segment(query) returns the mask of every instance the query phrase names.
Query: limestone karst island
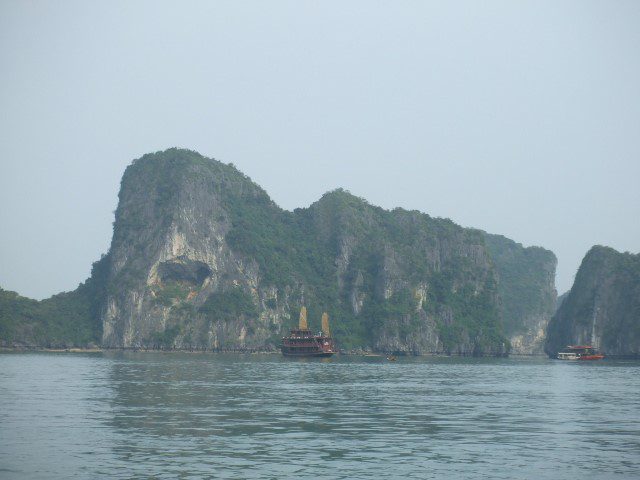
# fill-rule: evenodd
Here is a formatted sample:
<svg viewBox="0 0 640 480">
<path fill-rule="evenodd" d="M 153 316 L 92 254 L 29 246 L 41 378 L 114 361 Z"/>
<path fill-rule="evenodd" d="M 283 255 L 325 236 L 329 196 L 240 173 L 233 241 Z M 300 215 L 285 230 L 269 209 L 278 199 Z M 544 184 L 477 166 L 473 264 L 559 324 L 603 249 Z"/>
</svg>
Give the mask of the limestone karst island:
<svg viewBox="0 0 640 480">
<path fill-rule="evenodd" d="M 0 345 L 12 348 L 86 348 L 233 351 L 277 351 L 284 335 L 297 325 L 299 312 L 305 306 L 310 319 L 319 319 L 327 311 L 337 348 L 343 352 L 375 352 L 399 354 L 448 354 L 471 355 L 546 354 L 553 356 L 568 344 L 594 344 L 609 356 L 637 356 L 640 352 L 640 256 L 595 246 L 586 254 L 571 290 L 558 301 L 554 284 L 556 256 L 542 247 L 525 247 L 503 236 L 458 226 L 451 221 L 404 209 L 384 210 L 341 189 L 328 192 L 309 207 L 289 212 L 278 207 L 263 189 L 234 167 L 187 150 L 171 149 L 139 157 L 124 171 L 109 252 L 93 264 L 91 276 L 76 289 L 39 302 L 0 289 Z"/>
</svg>

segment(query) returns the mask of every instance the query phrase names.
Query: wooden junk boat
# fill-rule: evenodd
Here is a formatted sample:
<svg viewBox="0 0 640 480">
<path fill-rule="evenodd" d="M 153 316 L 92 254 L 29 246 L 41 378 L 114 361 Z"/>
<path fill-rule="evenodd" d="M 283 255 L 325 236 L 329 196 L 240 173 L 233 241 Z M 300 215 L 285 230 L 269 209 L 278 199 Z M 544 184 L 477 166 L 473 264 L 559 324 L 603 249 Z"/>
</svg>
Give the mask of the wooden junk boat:
<svg viewBox="0 0 640 480">
<path fill-rule="evenodd" d="M 299 327 L 291 330 L 289 336 L 283 337 L 281 348 L 282 354 L 286 356 L 311 357 L 328 357 L 336 353 L 334 343 L 330 333 L 327 313 L 323 313 L 322 318 L 322 331 L 317 333 L 312 332 L 308 327 L 307 322 L 307 312 L 304 306 L 300 310 Z"/>
<path fill-rule="evenodd" d="M 557 358 L 561 360 L 599 360 L 604 358 L 604 355 L 596 351 L 595 347 L 588 345 L 581 345 L 577 346 L 567 346 L 565 350 L 557 354 Z"/>
</svg>

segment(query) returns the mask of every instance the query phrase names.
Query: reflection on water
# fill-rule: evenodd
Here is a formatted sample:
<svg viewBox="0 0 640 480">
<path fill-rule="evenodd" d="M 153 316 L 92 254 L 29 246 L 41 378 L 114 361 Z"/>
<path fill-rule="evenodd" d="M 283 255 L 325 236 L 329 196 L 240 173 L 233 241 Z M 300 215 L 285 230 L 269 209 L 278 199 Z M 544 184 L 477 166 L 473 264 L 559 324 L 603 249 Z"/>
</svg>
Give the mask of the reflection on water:
<svg viewBox="0 0 640 480">
<path fill-rule="evenodd" d="M 288 360 L 275 355 L 213 355 L 197 354 L 109 353 L 88 355 L 68 354 L 0 354 L 0 478 L 64 478 L 75 475 L 82 478 L 291 478 L 295 477 L 360 478 L 521 478 L 554 479 L 581 476 L 630 478 L 640 470 L 640 363 L 607 361 L 587 365 L 536 359 L 401 358 L 391 364 L 381 357 L 341 357 L 319 360 Z"/>
</svg>

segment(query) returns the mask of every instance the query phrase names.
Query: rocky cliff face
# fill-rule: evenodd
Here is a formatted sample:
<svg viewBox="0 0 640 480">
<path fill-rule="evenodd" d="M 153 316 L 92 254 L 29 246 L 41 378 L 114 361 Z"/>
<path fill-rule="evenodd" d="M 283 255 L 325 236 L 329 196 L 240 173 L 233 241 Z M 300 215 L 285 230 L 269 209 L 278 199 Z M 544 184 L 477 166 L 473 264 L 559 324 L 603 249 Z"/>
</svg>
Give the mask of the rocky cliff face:
<svg viewBox="0 0 640 480">
<path fill-rule="evenodd" d="M 157 347 L 230 349 L 274 347 L 283 333 L 292 325 L 302 304 L 308 306 L 311 322 L 325 310 L 331 314 L 334 335 L 343 348 L 363 348 L 412 353 L 449 352 L 468 354 L 504 354 L 508 346 L 500 327 L 496 275 L 481 233 L 417 212 L 385 211 L 343 191 L 331 192 L 307 209 L 285 212 L 272 202 L 264 191 L 233 167 L 187 151 L 174 149 L 143 157 L 129 166 L 123 177 L 110 252 L 108 285 L 103 311 L 103 344 L 108 347 Z"/>
<path fill-rule="evenodd" d="M 557 297 L 555 286 L 555 271 L 558 260 L 551 251 L 538 247 L 525 247 L 503 236 L 486 234 L 485 239 L 496 268 L 498 277 L 498 289 L 501 301 L 500 307 L 502 314 L 505 335 L 509 338 L 513 354 L 526 355 L 543 355 L 547 325 L 556 309 Z"/>
<path fill-rule="evenodd" d="M 103 313 L 103 344 L 108 347 L 163 347 L 192 348 L 255 347 L 263 345 L 275 323 L 277 332 L 285 314 L 282 308 L 260 308 L 260 315 L 252 315 L 255 309 L 240 307 L 264 305 L 274 293 L 270 288 L 259 288 L 259 268 L 254 259 L 232 251 L 225 238 L 233 225 L 227 202 L 235 200 L 249 204 L 255 203 L 277 211 L 264 192 L 232 167 L 201 157 L 197 153 L 172 149 L 162 154 L 144 156 L 129 167 L 123 176 L 110 253 L 109 287 Z M 206 307 L 218 299 L 219 313 Z M 287 293 L 282 291 L 281 303 L 286 304 Z"/>
<path fill-rule="evenodd" d="M 549 324 L 545 350 L 551 357 L 568 344 L 592 344 L 609 356 L 632 356 L 636 357 L 640 355 L 640 254 L 620 253 L 608 247 L 595 246 L 585 256 L 576 276 L 573 286 Z"/>
<path fill-rule="evenodd" d="M 359 337 L 359 342 L 376 350 L 410 353 L 451 352 L 466 354 L 500 354 L 505 351 L 506 343 L 500 329 L 495 273 L 479 231 L 462 228 L 447 220 L 434 219 L 425 214 L 397 209 L 390 212 L 371 205 L 341 190 L 326 195 L 304 214 L 311 218 L 312 231 L 319 232 L 325 250 L 333 256 L 336 269 L 333 274 L 340 308 L 335 314 L 345 322 L 341 327 L 345 335 Z"/>
<path fill-rule="evenodd" d="M 290 212 L 280 209 L 259 186 L 233 167 L 185 150 L 172 149 L 144 156 L 131 164 L 123 175 L 110 252 L 94 265 L 91 278 L 73 292 L 35 303 L 4 291 L 0 299 L 0 343 L 24 341 L 40 344 L 86 345 L 94 341 L 112 348 L 249 349 L 277 348 L 281 337 L 295 324 L 301 305 L 308 307 L 311 328 L 318 328 L 322 311 L 330 313 L 332 333 L 343 350 L 364 349 L 411 354 L 452 353 L 471 355 L 502 355 L 509 351 L 509 336 L 519 351 L 534 352 L 547 317 L 547 303 L 553 295 L 554 256 L 543 249 L 526 249 L 502 237 L 493 236 L 415 211 L 381 209 L 340 189 L 329 193 L 308 208 Z"/>
</svg>

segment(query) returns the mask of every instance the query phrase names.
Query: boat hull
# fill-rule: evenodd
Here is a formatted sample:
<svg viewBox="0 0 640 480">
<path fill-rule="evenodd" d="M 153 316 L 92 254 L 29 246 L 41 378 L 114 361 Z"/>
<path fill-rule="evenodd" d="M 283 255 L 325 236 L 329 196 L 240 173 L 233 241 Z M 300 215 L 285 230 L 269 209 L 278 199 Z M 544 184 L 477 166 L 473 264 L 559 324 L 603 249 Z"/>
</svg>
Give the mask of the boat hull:
<svg viewBox="0 0 640 480">
<path fill-rule="evenodd" d="M 585 355 L 587 356 L 582 356 L 578 359 L 581 361 L 587 361 L 600 360 L 604 358 L 604 355 Z"/>
<path fill-rule="evenodd" d="M 330 357 L 336 352 L 307 352 L 303 353 L 291 352 L 285 351 L 283 348 L 282 353 L 284 356 L 293 357 Z"/>
</svg>

